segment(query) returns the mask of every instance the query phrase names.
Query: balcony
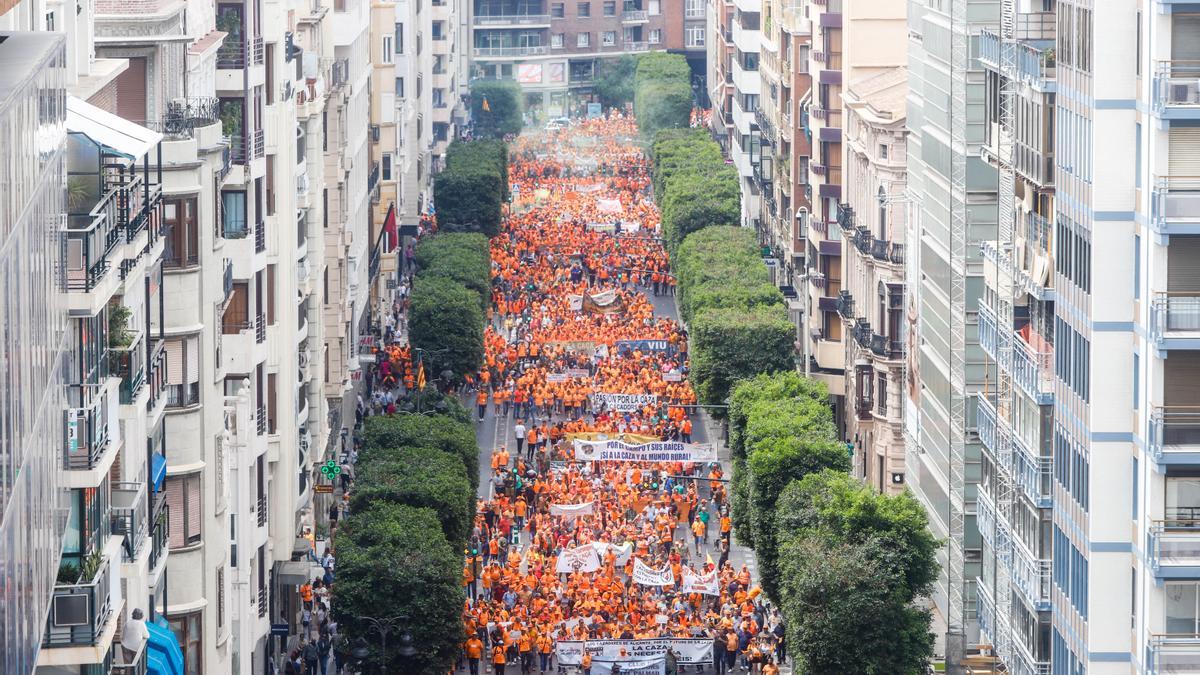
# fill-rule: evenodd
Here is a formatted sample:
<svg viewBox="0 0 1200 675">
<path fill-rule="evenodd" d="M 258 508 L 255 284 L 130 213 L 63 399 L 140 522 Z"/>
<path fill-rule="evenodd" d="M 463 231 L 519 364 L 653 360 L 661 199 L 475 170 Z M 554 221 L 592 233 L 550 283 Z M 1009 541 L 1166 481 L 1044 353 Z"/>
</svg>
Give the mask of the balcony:
<svg viewBox="0 0 1200 675">
<path fill-rule="evenodd" d="M 1200 62 L 1192 61 L 1173 61 L 1167 60 L 1157 62 L 1153 81 L 1154 113 L 1166 119 L 1174 119 L 1189 120 L 1200 119 Z"/>
<path fill-rule="evenodd" d="M 632 24 L 645 23 L 649 22 L 649 15 L 647 11 L 643 10 L 628 10 L 622 12 L 622 23 L 628 23 Z"/>
<path fill-rule="evenodd" d="M 168 552 L 169 520 L 169 507 L 166 503 L 165 494 L 161 492 L 154 493 L 153 506 L 150 521 L 150 554 L 148 566 L 151 572 L 159 569 L 159 562 L 164 561 Z"/>
<path fill-rule="evenodd" d="M 368 190 L 372 204 L 377 204 L 380 199 L 380 181 L 381 177 L 380 164 L 376 161 L 372 166 L 368 179 Z"/>
<path fill-rule="evenodd" d="M 255 223 L 254 231 L 255 253 L 264 253 L 266 250 L 266 226 L 265 221 L 261 220 Z"/>
<path fill-rule="evenodd" d="M 645 52 L 649 50 L 650 46 L 647 41 L 631 41 L 629 42 L 624 42 L 622 46 L 623 51 L 628 52 Z"/>
<path fill-rule="evenodd" d="M 1200 521 L 1188 513 L 1189 517 L 1154 521 L 1147 532 L 1147 560 L 1156 578 L 1194 578 L 1200 575 Z"/>
<path fill-rule="evenodd" d="M 1051 607 L 1051 562 L 1047 559 L 1036 558 L 1018 538 L 1014 537 L 1012 544 L 1013 553 L 1011 574 L 1013 583 L 1021 592 L 1034 608 L 1039 611 L 1048 611 Z"/>
<path fill-rule="evenodd" d="M 544 45 L 539 45 L 535 46 L 493 47 L 475 47 L 472 52 L 476 58 L 503 58 L 546 55 L 548 52 L 548 47 Z"/>
<path fill-rule="evenodd" d="M 1032 330 L 1032 325 L 1026 325 L 1015 332 L 1013 343 L 1013 377 L 1017 384 L 1040 405 L 1052 404 L 1054 392 L 1053 347 L 1041 336 Z"/>
<path fill-rule="evenodd" d="M 111 490 L 110 533 L 123 537 L 122 558 L 125 563 L 134 563 L 145 549 L 150 533 L 145 483 L 132 482 L 114 482 Z"/>
<path fill-rule="evenodd" d="M 889 262 L 894 265 L 905 265 L 905 245 L 901 243 L 890 243 Z"/>
<path fill-rule="evenodd" d="M 841 317 L 848 321 L 853 321 L 855 317 L 854 314 L 854 300 L 850 292 L 846 290 L 840 290 L 836 300 L 837 304 L 836 310 Z"/>
<path fill-rule="evenodd" d="M 140 393 L 146 382 L 147 361 L 145 355 L 145 346 L 144 334 L 140 331 L 129 332 L 128 345 L 114 345 L 110 343 L 109 350 L 109 358 L 114 376 L 121 378 L 119 391 L 121 405 L 133 404 Z"/>
<path fill-rule="evenodd" d="M 78 647 L 97 647 L 110 622 L 115 620 L 110 594 L 111 560 L 105 556 L 85 559 L 79 582 L 71 583 L 56 583 L 53 592 L 51 605 L 42 642 L 43 648 Z M 79 568 L 67 566 L 58 572 L 61 579 L 66 568 L 80 574 Z M 93 561 L 99 565 L 97 569 L 87 569 Z M 90 580 L 82 580 L 90 572 Z"/>
<path fill-rule="evenodd" d="M 1052 457 L 1040 455 L 1035 449 L 1030 448 L 1017 433 L 1010 431 L 1013 449 L 1008 458 L 1009 464 L 1006 468 L 1031 502 L 1039 508 L 1050 508 L 1052 504 Z"/>
<path fill-rule="evenodd" d="M 1147 646 L 1149 664 L 1146 664 L 1146 672 L 1158 674 L 1175 673 L 1200 673 L 1200 634 L 1150 634 Z"/>
<path fill-rule="evenodd" d="M 193 139 L 196 129 L 214 124 L 220 121 L 219 110 L 219 99 L 212 97 L 180 97 L 167 102 L 165 111 L 159 119 L 145 121 L 142 125 L 163 134 L 169 140 Z"/>
<path fill-rule="evenodd" d="M 879 261 L 888 261 L 888 242 L 884 239 L 874 238 L 871 243 L 871 248 L 870 250 L 872 258 Z"/>
<path fill-rule="evenodd" d="M 904 346 L 902 341 L 888 339 L 888 336 L 876 333 L 872 333 L 871 338 L 870 347 L 873 354 L 881 358 L 892 361 L 898 361 L 902 359 L 904 354 Z"/>
<path fill-rule="evenodd" d="M 148 379 L 150 394 L 147 404 L 147 410 L 154 410 L 162 400 L 167 387 L 166 340 L 151 340 Z"/>
<path fill-rule="evenodd" d="M 1200 466 L 1200 406 L 1166 406 L 1158 405 L 1151 407 L 1149 430 L 1147 441 L 1147 449 L 1157 464 L 1164 466 Z"/>
<path fill-rule="evenodd" d="M 529 15 L 489 15 L 481 16 L 477 15 L 473 17 L 473 25 L 477 27 L 493 28 L 514 27 L 531 27 L 540 26 L 549 27 L 551 23 L 551 16 L 544 14 L 531 14 Z"/>
<path fill-rule="evenodd" d="M 1056 68 L 1055 49 L 1055 39 L 1026 39 L 1006 43 L 993 30 L 983 29 L 979 39 L 980 61 L 987 67 L 1016 81 L 1022 82 L 1041 92 L 1052 92 L 1056 90 L 1054 81 Z M 1004 64 L 1011 61 L 1013 65 L 1010 69 Z M 1012 53 L 1005 52 L 1012 49 Z"/>
<path fill-rule="evenodd" d="M 67 385 L 68 408 L 65 414 L 67 431 L 64 443 L 62 460 L 64 469 L 70 471 L 88 471 L 101 467 L 105 454 L 111 443 L 108 414 L 106 407 L 107 386 L 103 384 Z"/>
<path fill-rule="evenodd" d="M 268 521 L 268 502 L 266 494 L 264 493 L 258 496 L 256 503 L 257 525 L 260 527 L 265 527 Z"/>
<path fill-rule="evenodd" d="M 1193 349 L 1200 347 L 1200 292 L 1161 292 L 1156 294 L 1151 303 L 1151 321 L 1150 332 L 1159 349 L 1170 349 L 1174 348 Z"/>
<path fill-rule="evenodd" d="M 1157 176 L 1151 199 L 1151 227 L 1158 235 L 1186 234 L 1200 234 L 1200 176 Z"/>
<path fill-rule="evenodd" d="M 110 254 L 121 239 L 120 190 L 114 188 L 107 191 L 88 212 L 80 213 L 69 213 L 64 233 L 66 240 L 66 286 L 69 291 L 90 292 L 104 279 L 111 267 Z M 72 202 L 75 198 L 68 196 L 68 202 Z M 74 188 L 68 187 L 69 196 Z M 84 195 L 81 200 L 88 199 Z"/>
<path fill-rule="evenodd" d="M 870 254 L 874 238 L 869 228 L 860 226 L 855 231 L 853 237 L 853 243 L 860 253 L 865 256 Z"/>
</svg>

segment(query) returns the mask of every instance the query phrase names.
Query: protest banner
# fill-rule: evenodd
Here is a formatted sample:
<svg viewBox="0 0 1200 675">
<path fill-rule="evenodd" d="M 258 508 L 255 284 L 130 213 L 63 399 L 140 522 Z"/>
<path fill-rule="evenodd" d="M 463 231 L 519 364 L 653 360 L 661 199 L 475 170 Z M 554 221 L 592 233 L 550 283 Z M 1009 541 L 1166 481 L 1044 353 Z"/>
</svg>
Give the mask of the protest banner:
<svg viewBox="0 0 1200 675">
<path fill-rule="evenodd" d="M 668 353 L 673 351 L 673 345 L 667 340 L 620 340 L 615 343 L 618 353 L 622 354 L 636 350 L 645 353 Z"/>
<path fill-rule="evenodd" d="M 590 402 L 594 410 L 605 409 L 620 412 L 628 412 L 637 411 L 648 405 L 655 406 L 658 402 L 658 396 L 654 394 L 610 393 L 599 392 L 590 395 Z"/>
<path fill-rule="evenodd" d="M 683 380 L 683 374 L 677 371 L 670 371 L 662 374 L 663 381 L 670 382 L 679 382 Z"/>
<path fill-rule="evenodd" d="M 608 199 L 600 198 L 596 200 L 596 207 L 598 212 L 605 213 L 618 213 L 622 211 L 622 205 L 620 199 Z"/>
<path fill-rule="evenodd" d="M 545 378 L 547 383 L 559 383 L 566 382 L 569 378 L 566 373 L 548 373 Z"/>
<path fill-rule="evenodd" d="M 614 564 L 618 567 L 623 567 L 632 554 L 633 546 L 631 542 L 627 542 L 619 546 L 610 543 L 602 542 L 595 542 L 591 545 L 596 548 L 597 552 L 602 558 L 608 550 L 615 551 L 615 557 Z"/>
<path fill-rule="evenodd" d="M 589 441 L 596 441 L 619 440 L 635 445 L 656 442 L 660 439 L 655 436 L 627 433 L 587 432 L 569 432 L 563 435 L 567 441 L 572 443 L 577 439 Z"/>
<path fill-rule="evenodd" d="M 688 594 L 693 593 L 716 596 L 720 596 L 719 583 L 715 569 L 706 574 L 698 574 L 694 572 L 689 568 L 683 568 L 681 573 L 682 581 L 680 589 L 682 593 Z"/>
<path fill-rule="evenodd" d="M 588 572 L 592 572 L 600 568 L 601 561 L 594 547 L 590 543 L 575 548 L 564 550 L 557 559 L 556 573 Z"/>
<path fill-rule="evenodd" d="M 627 660 L 619 662 L 592 661 L 591 675 L 610 675 L 614 673 L 621 675 L 666 675 L 666 665 L 665 656 L 649 659 Z"/>
<path fill-rule="evenodd" d="M 575 439 L 573 443 L 575 459 L 579 461 L 667 462 L 711 462 L 717 460 L 716 449 L 711 445 L 688 444 L 674 441 L 659 441 L 634 445 L 618 440 L 589 440 Z"/>
<path fill-rule="evenodd" d="M 564 371 L 568 378 L 586 378 L 591 377 L 591 373 L 585 368 L 569 368 Z"/>
<path fill-rule="evenodd" d="M 607 345 L 601 344 L 598 346 L 594 341 L 547 341 L 545 345 L 557 347 L 579 354 L 589 357 L 596 353 L 601 353 L 601 356 L 607 356 Z"/>
<path fill-rule="evenodd" d="M 640 560 L 635 558 L 632 577 L 634 582 L 641 585 L 666 587 L 673 586 L 675 582 L 673 573 L 669 564 L 664 565 L 660 568 L 651 568 Z"/>
<path fill-rule="evenodd" d="M 574 504 L 550 504 L 550 511 L 551 515 L 575 518 L 593 514 L 593 502 L 589 501 L 584 503 Z"/>
<path fill-rule="evenodd" d="M 664 656 L 669 648 L 678 655 L 678 664 L 698 666 L 713 664 L 713 640 L 706 638 L 651 638 L 639 640 L 591 640 L 587 641 L 559 640 L 556 645 L 557 664 L 567 666 L 577 666 L 581 664 L 584 652 L 590 653 L 593 658 L 593 674 L 597 662 L 614 663 L 621 663 L 623 668 L 625 662 L 651 659 Z"/>
</svg>

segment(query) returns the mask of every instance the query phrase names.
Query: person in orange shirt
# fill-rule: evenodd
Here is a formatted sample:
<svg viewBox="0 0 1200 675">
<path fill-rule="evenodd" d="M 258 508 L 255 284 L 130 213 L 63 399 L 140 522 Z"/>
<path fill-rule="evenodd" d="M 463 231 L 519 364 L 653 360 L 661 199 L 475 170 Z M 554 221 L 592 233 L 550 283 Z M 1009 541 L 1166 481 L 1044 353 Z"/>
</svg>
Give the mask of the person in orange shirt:
<svg viewBox="0 0 1200 675">
<path fill-rule="evenodd" d="M 477 394 L 476 401 L 478 408 L 478 417 L 477 422 L 482 422 L 487 412 L 488 396 L 488 390 L 482 383 Z"/>
<path fill-rule="evenodd" d="M 553 646 L 554 642 L 547 634 L 541 634 L 537 639 L 537 648 L 539 656 L 539 672 L 544 673 L 550 670 L 550 663 L 553 652 Z"/>
<path fill-rule="evenodd" d="M 691 530 L 693 531 L 695 551 L 698 556 L 701 551 L 701 545 L 704 540 L 706 529 L 705 525 L 698 516 L 693 521 L 691 525 Z"/>
<path fill-rule="evenodd" d="M 496 675 L 505 675 L 505 671 L 507 663 L 506 647 L 502 644 L 496 644 L 492 650 L 492 664 L 495 671 Z"/>
<path fill-rule="evenodd" d="M 472 634 L 467 640 L 464 645 L 464 651 L 467 657 L 471 675 L 479 675 L 479 665 L 483 649 L 483 644 L 477 635 Z"/>
<path fill-rule="evenodd" d="M 727 541 L 729 540 L 731 531 L 731 519 L 728 512 L 724 512 L 721 517 L 720 522 L 721 537 Z"/>
</svg>

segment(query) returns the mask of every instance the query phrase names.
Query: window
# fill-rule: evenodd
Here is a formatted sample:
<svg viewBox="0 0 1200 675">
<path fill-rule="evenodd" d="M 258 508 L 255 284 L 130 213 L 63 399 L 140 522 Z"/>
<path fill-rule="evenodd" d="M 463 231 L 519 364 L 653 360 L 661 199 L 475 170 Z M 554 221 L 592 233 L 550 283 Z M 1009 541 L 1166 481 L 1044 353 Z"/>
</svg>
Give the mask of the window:
<svg viewBox="0 0 1200 675">
<path fill-rule="evenodd" d="M 184 548 L 201 543 L 202 502 L 201 483 L 201 474 L 197 472 L 183 475 L 170 476 L 166 478 L 164 491 L 169 512 L 169 534 L 168 543 L 170 549 Z"/>
<path fill-rule="evenodd" d="M 611 17 L 615 16 L 616 10 L 616 2 L 609 0 L 604 2 L 603 7 L 603 15 L 606 17 Z"/>
<path fill-rule="evenodd" d="M 577 47 L 586 47 L 590 46 L 590 33 L 585 32 L 577 33 Z"/>
<path fill-rule="evenodd" d="M 888 154 L 889 150 L 887 144 L 880 144 L 879 149 L 879 158 L 882 160 L 888 160 Z"/>
<path fill-rule="evenodd" d="M 564 43 L 564 33 L 556 33 L 551 35 L 551 40 L 550 44 L 551 48 L 562 48 Z"/>
<path fill-rule="evenodd" d="M 614 46 L 616 42 L 616 35 L 615 31 L 603 31 L 602 34 L 602 46 Z"/>
<path fill-rule="evenodd" d="M 739 97 L 739 102 L 744 112 L 752 113 L 758 110 L 759 95 L 755 94 L 741 94 Z"/>
<path fill-rule="evenodd" d="M 218 631 L 225 626 L 225 583 L 224 566 L 219 566 L 216 571 L 216 588 L 217 592 L 216 615 L 216 623 Z"/>
<path fill-rule="evenodd" d="M 1140 258 L 1141 240 L 1140 235 L 1134 234 L 1134 241 L 1133 282 L 1133 296 L 1135 300 L 1140 300 L 1140 281 L 1141 263 Z"/>
<path fill-rule="evenodd" d="M 222 204 L 223 222 L 222 233 L 225 238 L 244 238 L 248 233 L 246 215 L 246 191 L 222 191 Z"/>
<path fill-rule="evenodd" d="M 650 29 L 648 36 L 648 42 L 651 44 L 657 44 L 661 43 L 662 39 L 662 29 Z"/>
<path fill-rule="evenodd" d="M 384 35 L 382 38 L 382 56 L 381 63 L 386 64 L 392 64 L 394 61 L 394 35 Z"/>
<path fill-rule="evenodd" d="M 176 268 L 196 265 L 199 261 L 198 228 L 197 219 L 197 199 L 193 197 L 163 199 L 163 217 L 166 234 L 164 246 L 163 264 L 165 268 Z"/>
<path fill-rule="evenodd" d="M 577 13 L 576 11 L 578 17 L 590 17 L 590 2 L 578 2 L 577 5 Z"/>
<path fill-rule="evenodd" d="M 404 23 L 396 23 L 394 31 L 394 45 L 396 54 L 404 54 L 404 38 L 403 40 L 404 27 Z"/>
<path fill-rule="evenodd" d="M 705 25 L 687 26 L 685 33 L 686 40 L 685 45 L 688 47 L 701 47 L 705 46 Z"/>
<path fill-rule="evenodd" d="M 655 16 L 661 14 L 661 0 L 649 0 L 647 8 L 648 11 L 648 15 Z"/>
<path fill-rule="evenodd" d="M 1133 353 L 1133 377 L 1132 381 L 1133 385 L 1132 391 L 1133 395 L 1133 409 L 1137 411 L 1140 407 L 1140 394 L 1139 390 L 1140 380 L 1140 357 L 1138 353 Z"/>
<path fill-rule="evenodd" d="M 1200 596 L 1200 582 L 1193 581 L 1165 582 L 1164 623 L 1165 632 L 1169 634 L 1188 635 L 1194 635 L 1200 632 L 1200 606 L 1197 601 Z"/>
<path fill-rule="evenodd" d="M 759 55 L 755 52 L 743 52 L 739 51 L 740 63 L 743 69 L 749 71 L 754 71 L 758 69 Z"/>
<path fill-rule="evenodd" d="M 395 79 L 395 96 L 398 98 L 403 98 L 405 89 L 403 77 L 399 77 Z"/>
<path fill-rule="evenodd" d="M 444 23 L 446 22 L 440 21 L 436 21 L 431 24 L 431 38 L 434 40 L 445 40 Z"/>
<path fill-rule="evenodd" d="M 685 7 L 685 18 L 690 19 L 700 19 L 705 17 L 705 4 L 704 0 L 686 0 Z"/>
<path fill-rule="evenodd" d="M 393 157 L 392 153 L 382 153 L 381 170 L 381 179 L 384 181 L 389 181 L 393 180 L 392 175 Z"/>
<path fill-rule="evenodd" d="M 166 617 L 168 623 L 183 651 L 185 670 L 186 675 L 202 675 L 202 629 L 203 623 L 201 610 L 185 614 Z"/>
<path fill-rule="evenodd" d="M 565 3 L 561 2 L 556 2 L 551 4 L 551 18 L 565 18 Z"/>
<path fill-rule="evenodd" d="M 200 348 L 198 335 L 167 338 L 165 345 L 167 372 L 166 378 L 168 398 L 167 407 L 184 407 L 199 404 L 199 356 Z"/>
</svg>

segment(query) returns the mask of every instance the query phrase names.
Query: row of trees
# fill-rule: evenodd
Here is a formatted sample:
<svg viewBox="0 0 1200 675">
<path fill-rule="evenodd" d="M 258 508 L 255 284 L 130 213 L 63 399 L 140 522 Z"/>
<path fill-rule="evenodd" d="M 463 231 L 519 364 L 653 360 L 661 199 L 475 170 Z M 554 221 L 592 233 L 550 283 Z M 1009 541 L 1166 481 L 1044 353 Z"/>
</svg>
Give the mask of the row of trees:
<svg viewBox="0 0 1200 675">
<path fill-rule="evenodd" d="M 640 132 L 651 139 L 662 129 L 689 127 L 691 110 L 693 106 L 693 96 L 690 84 L 691 74 L 685 56 L 663 52 L 652 52 L 641 56 L 637 61 L 633 87 L 634 111 Z"/>
<path fill-rule="evenodd" d="M 429 381 L 447 375 L 457 378 L 477 370 L 483 360 L 483 336 L 486 317 L 486 305 L 490 300 L 490 256 L 487 238 L 478 233 L 459 233 L 447 232 L 428 237 L 418 244 L 415 258 L 419 266 L 413 286 L 409 311 L 409 342 L 419 353 Z"/>
<path fill-rule="evenodd" d="M 742 380 L 731 394 L 729 413 L 730 443 L 733 460 L 732 511 L 739 542 L 753 547 L 758 556 L 764 592 L 779 605 L 788 628 L 789 650 L 802 673 L 849 672 L 872 674 L 895 673 L 910 674 L 924 673 L 933 648 L 929 611 L 917 601 L 928 595 L 937 576 L 936 541 L 930 533 L 924 508 L 910 495 L 886 496 L 848 475 L 850 460 L 845 446 L 838 442 L 826 387 L 792 371 Z"/>
<path fill-rule="evenodd" d="M 465 546 L 472 520 L 478 476 L 478 451 L 467 411 L 454 401 L 430 390 L 429 396 L 443 412 L 436 414 L 401 414 L 370 417 L 365 421 L 364 446 L 349 515 L 336 530 L 335 541 L 338 556 L 337 599 L 333 609 L 342 629 L 355 636 L 373 636 L 369 618 L 389 622 L 401 633 L 411 634 L 415 655 L 404 658 L 395 653 L 401 642 L 393 632 L 386 655 L 370 640 L 371 660 L 382 671 L 440 675 L 452 669 L 462 635 L 461 552 Z"/>
<path fill-rule="evenodd" d="M 440 230 L 454 232 L 480 232 L 491 238 L 500 232 L 503 206 L 509 192 L 507 169 L 507 146 L 500 140 L 484 139 L 471 141 L 454 140 L 448 148 L 445 168 L 434 177 L 434 199 Z"/>
<path fill-rule="evenodd" d="M 769 280 L 752 231 L 737 227 L 740 210 L 739 180 L 735 169 L 725 164 L 719 146 L 702 130 L 668 129 L 658 132 L 652 148 L 652 183 L 661 212 L 661 233 L 671 257 L 677 281 L 681 317 L 688 323 L 691 337 L 691 378 L 700 402 L 716 406 L 725 403 L 731 387 L 739 379 L 793 368 L 794 328 L 788 319 L 782 294 Z"/>
</svg>

